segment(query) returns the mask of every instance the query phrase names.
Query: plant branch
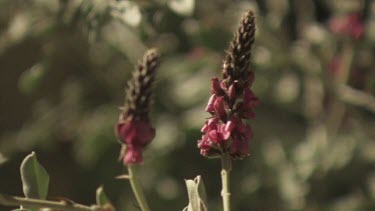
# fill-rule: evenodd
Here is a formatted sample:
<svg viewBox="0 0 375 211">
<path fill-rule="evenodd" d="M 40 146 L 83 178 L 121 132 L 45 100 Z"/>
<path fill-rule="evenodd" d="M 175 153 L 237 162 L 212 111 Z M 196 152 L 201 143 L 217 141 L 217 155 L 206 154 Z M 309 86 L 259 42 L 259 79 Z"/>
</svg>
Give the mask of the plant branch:
<svg viewBox="0 0 375 211">
<path fill-rule="evenodd" d="M 127 166 L 128 168 L 129 180 L 133 191 L 140 207 L 142 211 L 150 211 L 150 209 L 148 205 L 145 197 L 141 186 L 138 179 L 137 175 L 137 171 L 136 167 L 138 166 L 132 164 L 128 164 Z"/>
<path fill-rule="evenodd" d="M 342 52 L 342 59 L 343 63 L 340 68 L 341 75 L 334 83 L 334 87 L 335 91 L 337 90 L 340 85 L 346 85 L 349 78 L 349 77 L 351 69 L 353 57 L 354 57 L 354 52 L 353 47 L 351 43 L 344 43 L 344 46 Z M 341 124 L 346 111 L 346 109 L 345 105 L 336 98 L 334 98 L 330 107 L 328 118 L 328 129 L 330 132 L 331 136 L 335 136 Z"/>
<path fill-rule="evenodd" d="M 101 208 L 94 206 L 90 207 L 88 206 L 70 202 L 64 201 L 52 201 L 36 199 L 27 198 L 0 194 L 0 204 L 7 206 L 22 206 L 30 208 L 49 208 L 54 210 L 67 211 L 98 211 L 102 210 Z"/>
<path fill-rule="evenodd" d="M 365 108 L 374 113 L 375 113 L 375 97 L 369 94 L 362 91 L 357 90 L 346 85 L 342 85 L 338 88 L 337 92 L 339 99 L 349 104 L 360 106 L 364 107 Z"/>
</svg>

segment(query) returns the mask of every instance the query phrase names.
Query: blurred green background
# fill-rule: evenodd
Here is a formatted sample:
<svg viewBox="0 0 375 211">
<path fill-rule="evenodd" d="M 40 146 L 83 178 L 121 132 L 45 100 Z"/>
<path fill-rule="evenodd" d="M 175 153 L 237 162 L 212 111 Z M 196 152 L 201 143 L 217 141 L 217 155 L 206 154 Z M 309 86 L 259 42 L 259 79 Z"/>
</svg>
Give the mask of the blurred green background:
<svg viewBox="0 0 375 211">
<path fill-rule="evenodd" d="M 80 203 L 95 204 L 95 190 L 101 184 L 118 210 L 139 210 L 127 181 L 113 179 L 126 171 L 117 159 L 120 147 L 113 132 L 124 96 L 124 87 L 135 65 L 147 48 L 158 47 L 162 53 L 162 63 L 158 73 L 152 109 L 152 121 L 157 131 L 157 137 L 147 149 L 140 175 L 147 197 L 153 210 L 182 210 L 188 203 L 184 180 L 202 174 L 208 193 L 210 210 L 221 210 L 220 188 L 220 164 L 218 160 L 208 160 L 200 155 L 196 145 L 201 135 L 200 130 L 209 114 L 203 111 L 209 97 L 211 77 L 220 75 L 224 51 L 238 26 L 241 15 L 250 8 L 256 12 L 257 31 L 251 67 L 257 77 L 252 88 L 261 101 L 251 125 L 255 134 L 251 144 L 251 157 L 234 163 L 231 180 L 233 211 L 257 210 L 334 210 L 344 211 L 375 210 L 375 50 L 375 1 L 369 0 L 207 0 L 203 1 L 185 0 L 123 1 L 107 0 L 0 0 L 0 192 L 15 195 L 23 195 L 19 167 L 23 157 L 35 150 L 40 162 L 50 174 L 50 197 L 66 197 Z M 355 23 L 364 27 L 364 35 L 355 39 L 343 33 L 334 33 L 329 26 L 330 20 L 358 13 L 359 20 Z"/>
</svg>

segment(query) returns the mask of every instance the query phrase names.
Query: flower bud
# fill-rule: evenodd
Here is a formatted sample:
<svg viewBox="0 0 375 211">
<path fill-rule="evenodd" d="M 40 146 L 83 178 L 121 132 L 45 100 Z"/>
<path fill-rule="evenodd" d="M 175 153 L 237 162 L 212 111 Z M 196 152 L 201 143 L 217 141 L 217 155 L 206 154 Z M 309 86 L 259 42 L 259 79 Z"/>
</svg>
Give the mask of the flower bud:
<svg viewBox="0 0 375 211">
<path fill-rule="evenodd" d="M 224 94 L 224 93 L 221 86 L 220 87 L 220 82 L 218 78 L 216 77 L 214 78 L 212 78 L 212 83 L 211 90 L 212 94 L 214 94 L 218 96 L 220 96 Z"/>
<path fill-rule="evenodd" d="M 205 111 L 211 113 L 215 111 L 214 107 L 214 103 L 215 103 L 217 98 L 215 94 L 212 94 L 209 100 L 205 109 Z"/>
<path fill-rule="evenodd" d="M 216 98 L 216 99 L 214 103 L 214 109 L 219 118 L 219 119 L 224 120 L 226 119 L 226 115 L 227 115 L 225 107 L 224 97 L 220 97 Z"/>
</svg>

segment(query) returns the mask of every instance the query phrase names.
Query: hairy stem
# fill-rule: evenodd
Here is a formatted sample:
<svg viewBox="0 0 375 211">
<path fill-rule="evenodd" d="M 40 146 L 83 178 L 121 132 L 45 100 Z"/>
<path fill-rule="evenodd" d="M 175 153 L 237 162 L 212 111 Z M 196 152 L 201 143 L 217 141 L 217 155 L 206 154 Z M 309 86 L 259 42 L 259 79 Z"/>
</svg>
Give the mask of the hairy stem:
<svg viewBox="0 0 375 211">
<path fill-rule="evenodd" d="M 132 189 L 135 195 L 137 201 L 142 211 L 150 211 L 150 209 L 148 205 L 142 189 L 137 176 L 137 166 L 132 164 L 128 164 L 130 165 L 127 165 L 128 169 L 129 178 Z"/>
</svg>

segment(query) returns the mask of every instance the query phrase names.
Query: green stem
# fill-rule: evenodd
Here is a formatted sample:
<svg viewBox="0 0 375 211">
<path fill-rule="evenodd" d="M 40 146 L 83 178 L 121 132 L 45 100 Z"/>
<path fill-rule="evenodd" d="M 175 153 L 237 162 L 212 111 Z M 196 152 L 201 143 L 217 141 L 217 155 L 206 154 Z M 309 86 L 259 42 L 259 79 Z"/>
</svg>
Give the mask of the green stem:
<svg viewBox="0 0 375 211">
<path fill-rule="evenodd" d="M 229 211 L 231 210 L 230 195 L 231 195 L 230 190 L 230 186 L 229 182 L 230 176 L 230 172 L 232 168 L 231 159 L 229 155 L 227 154 L 226 154 L 221 157 L 221 162 L 222 168 L 221 173 L 222 185 L 222 189 L 221 194 L 223 202 L 223 210 L 225 211 Z"/>
<path fill-rule="evenodd" d="M 129 180 L 133 191 L 140 207 L 142 211 L 150 211 L 150 209 L 148 205 L 145 197 L 138 179 L 137 174 L 137 166 L 135 165 L 130 164 L 126 167 L 128 167 Z"/>
<path fill-rule="evenodd" d="M 103 210 L 98 207 L 93 206 L 91 207 L 71 202 L 61 201 L 51 201 L 36 199 L 12 196 L 0 194 L 0 204 L 7 206 L 23 206 L 29 208 L 33 208 L 37 209 L 44 208 L 49 208 L 54 210 L 69 211 L 98 211 Z"/>
</svg>

